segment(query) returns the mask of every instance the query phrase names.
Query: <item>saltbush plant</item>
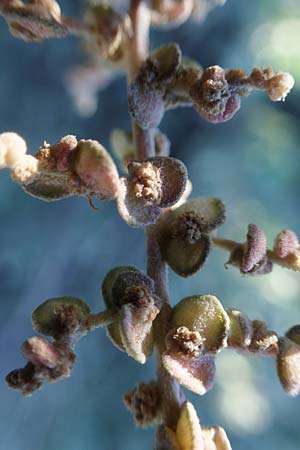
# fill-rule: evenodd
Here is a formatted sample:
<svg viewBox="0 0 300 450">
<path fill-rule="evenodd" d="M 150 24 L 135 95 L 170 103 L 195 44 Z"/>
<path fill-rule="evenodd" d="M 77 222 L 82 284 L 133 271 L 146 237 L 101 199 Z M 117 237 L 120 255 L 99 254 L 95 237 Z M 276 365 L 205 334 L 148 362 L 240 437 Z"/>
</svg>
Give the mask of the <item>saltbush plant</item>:
<svg viewBox="0 0 300 450">
<path fill-rule="evenodd" d="M 28 154 L 26 141 L 13 131 L 0 133 L 0 167 L 10 170 L 11 178 L 28 194 L 48 202 L 72 196 L 86 197 L 93 208 L 93 199 L 115 202 L 118 213 L 131 228 L 144 228 L 147 245 L 147 270 L 128 265 L 111 268 L 102 282 L 102 294 L 106 309 L 94 313 L 82 299 L 67 296 L 47 299 L 32 312 L 32 326 L 37 335 L 28 338 L 21 347 L 27 365 L 9 373 L 6 378 L 7 385 L 29 397 L 47 382 L 53 383 L 70 376 L 76 360 L 75 349 L 79 340 L 97 327 L 104 327 L 112 343 L 140 364 L 145 364 L 154 351 L 157 356 L 157 378 L 149 382 L 143 382 L 125 394 L 124 399 L 138 426 L 156 426 L 155 450 L 229 450 L 232 446 L 222 426 L 205 426 L 199 419 L 193 404 L 186 400 L 182 387 L 202 396 L 213 387 L 218 354 L 228 348 L 247 354 L 267 356 L 275 360 L 279 379 L 285 392 L 292 396 L 300 395 L 300 325 L 294 325 L 281 337 L 262 320 L 253 320 L 237 309 L 226 309 L 214 293 L 198 292 L 180 300 L 174 307 L 170 306 L 167 279 L 168 268 L 181 277 L 188 277 L 200 271 L 214 249 L 218 247 L 228 252 L 227 266 L 232 265 L 244 276 L 259 277 L 269 275 L 275 264 L 287 269 L 300 271 L 300 245 L 296 234 L 288 229 L 280 231 L 268 247 L 264 230 L 252 223 L 248 225 L 243 242 L 217 236 L 215 231 L 226 221 L 226 207 L 222 199 L 205 196 L 192 198 L 192 186 L 185 163 L 170 155 L 170 140 L 158 129 L 167 110 L 183 106 L 191 106 L 200 119 L 217 125 L 231 119 L 239 110 L 246 97 L 254 91 L 264 91 L 273 102 L 284 100 L 295 84 L 292 74 L 254 67 L 250 74 L 239 68 L 226 69 L 216 65 L 206 68 L 182 54 L 179 43 L 168 43 L 149 52 L 149 27 L 174 28 L 222 3 L 216 0 L 131 0 L 128 12 L 122 14 L 103 2 L 90 2 L 81 21 L 63 15 L 56 0 L 0 0 L 0 11 L 14 36 L 29 42 L 72 35 L 79 36 L 90 59 L 88 65 L 80 67 L 69 80 L 69 87 L 81 112 L 90 113 L 96 103 L 93 96 L 102 82 L 100 71 L 104 66 L 106 76 L 113 76 L 114 71 L 128 73 L 128 106 L 132 121 L 132 130 L 113 129 L 110 142 L 124 172 L 120 174 L 111 156 L 102 144 L 92 139 L 79 139 L 73 135 L 64 136 L 55 144 L 45 142 L 34 155 Z"/>
</svg>

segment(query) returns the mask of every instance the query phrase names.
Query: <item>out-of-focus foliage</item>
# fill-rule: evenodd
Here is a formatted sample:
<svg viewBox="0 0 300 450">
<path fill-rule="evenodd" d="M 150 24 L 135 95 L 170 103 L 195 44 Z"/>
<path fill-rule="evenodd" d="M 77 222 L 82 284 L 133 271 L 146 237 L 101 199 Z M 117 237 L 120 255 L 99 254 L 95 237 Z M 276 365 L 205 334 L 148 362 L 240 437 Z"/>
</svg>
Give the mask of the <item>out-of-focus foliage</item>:
<svg viewBox="0 0 300 450">
<path fill-rule="evenodd" d="M 168 113 L 162 124 L 162 129 L 172 141 L 172 156 L 183 160 L 188 168 L 196 196 L 203 195 L 221 197 L 227 205 L 227 222 L 218 231 L 219 235 L 243 241 L 248 224 L 254 222 L 265 231 L 270 244 L 279 231 L 288 227 L 299 233 L 300 155 L 299 121 L 300 31 L 300 0 L 254 0 L 250 2 L 228 0 L 225 6 L 212 12 L 203 24 L 190 23 L 168 33 L 153 32 L 153 48 L 164 42 L 177 41 L 185 54 L 199 61 L 204 67 L 215 64 L 225 67 L 242 67 L 248 71 L 256 65 L 292 72 L 296 80 L 294 91 L 283 104 L 272 104 L 260 93 L 245 101 L 242 110 L 229 123 L 218 125 L 206 124 L 191 110 L 182 109 Z M 53 204 L 47 204 L 25 195 L 21 189 L 11 182 L 7 173 L 1 173 L 0 182 L 0 330 L 1 378 L 13 368 L 24 364 L 17 348 L 31 332 L 30 316 L 33 309 L 46 298 L 65 295 L 84 298 L 94 310 L 104 305 L 100 295 L 101 280 L 112 267 L 126 265 L 144 266 L 143 232 L 128 228 L 118 216 L 112 204 L 99 204 L 99 211 L 93 211 L 84 199 L 69 199 Z M 49 385 L 28 400 L 1 384 L 0 429 L 0 449 L 27 450 L 132 450 L 151 449 L 153 431 L 135 430 L 131 417 L 122 404 L 122 394 L 140 381 L 153 378 L 154 360 L 142 368 L 112 346 L 102 329 L 82 341 L 78 347 L 78 360 L 72 378 L 56 385 Z M 111 128 L 129 128 L 125 79 L 119 79 L 101 94 L 99 109 L 92 118 L 79 118 L 64 87 L 64 73 L 83 59 L 77 41 L 73 39 L 47 41 L 41 44 L 28 44 L 11 38 L 2 19 L 0 29 L 0 131 L 16 131 L 26 139 L 32 153 L 45 141 L 54 142 L 63 135 L 72 134 L 84 139 L 98 139 L 108 148 Z M 285 395 L 276 376 L 275 365 L 271 359 L 246 358 L 227 350 L 217 358 L 217 386 L 204 397 L 191 397 L 204 424 L 218 423 L 225 427 L 235 450 L 299 450 L 299 399 L 291 399 Z M 226 254 L 216 250 L 209 258 L 202 272 L 185 280 L 170 273 L 171 296 L 174 303 L 188 295 L 210 293 L 219 297 L 224 306 L 243 310 L 249 317 L 266 320 L 271 329 L 283 333 L 298 320 L 300 312 L 300 276 L 276 267 L 270 275 L 260 278 L 245 278 L 233 269 L 225 270 Z M 66 0 L 61 2 L 62 10 L 69 15 L 79 15 L 79 4 Z"/>
</svg>

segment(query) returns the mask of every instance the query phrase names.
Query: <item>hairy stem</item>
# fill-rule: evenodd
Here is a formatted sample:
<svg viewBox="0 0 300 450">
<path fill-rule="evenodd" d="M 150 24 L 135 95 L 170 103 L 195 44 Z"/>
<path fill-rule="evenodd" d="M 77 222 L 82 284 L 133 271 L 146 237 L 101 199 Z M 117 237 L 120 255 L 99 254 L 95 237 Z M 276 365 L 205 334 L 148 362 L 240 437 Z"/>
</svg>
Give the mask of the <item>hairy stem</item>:
<svg viewBox="0 0 300 450">
<path fill-rule="evenodd" d="M 118 313 L 115 311 L 110 310 L 106 310 L 95 314 L 91 314 L 89 317 L 89 329 L 92 330 L 96 328 L 103 327 L 105 327 L 115 322 L 118 318 Z"/>
<path fill-rule="evenodd" d="M 157 355 L 158 366 L 157 369 L 158 382 L 162 395 L 163 400 L 164 422 L 167 425 L 174 428 L 178 420 L 182 397 L 178 383 L 167 373 L 162 364 L 161 359 L 161 355 L 164 350 L 164 338 L 169 327 L 169 312 L 170 312 L 167 282 L 167 272 L 166 265 L 162 258 L 158 242 L 157 229 L 157 225 L 152 225 L 146 228 L 147 250 L 147 273 L 154 280 L 157 295 L 159 295 L 164 305 L 159 315 L 156 320 L 155 329 L 160 331 L 156 333 Z M 141 63 L 146 59 L 148 55 L 150 20 L 150 12 L 144 0 L 131 0 L 130 15 L 132 23 L 133 34 L 130 45 L 130 67 L 128 77 L 131 81 Z M 132 126 L 137 160 L 144 160 L 155 155 L 154 138 L 154 129 L 143 130 L 133 119 Z"/>
</svg>

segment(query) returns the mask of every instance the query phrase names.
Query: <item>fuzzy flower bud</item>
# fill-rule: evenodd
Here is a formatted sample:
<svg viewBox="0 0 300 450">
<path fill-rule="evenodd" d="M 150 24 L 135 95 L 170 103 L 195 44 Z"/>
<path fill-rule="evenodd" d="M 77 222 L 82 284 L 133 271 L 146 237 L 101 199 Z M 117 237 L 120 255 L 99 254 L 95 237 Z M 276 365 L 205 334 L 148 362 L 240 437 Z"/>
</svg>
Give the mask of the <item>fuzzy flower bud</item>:
<svg viewBox="0 0 300 450">
<path fill-rule="evenodd" d="M 12 132 L 7 132 L 0 134 L 0 169 L 7 167 L 12 167 L 26 154 L 27 150 L 27 146 L 25 140 L 20 136 L 16 133 Z"/>
<path fill-rule="evenodd" d="M 293 231 L 286 229 L 280 232 L 276 237 L 274 241 L 274 251 L 275 255 L 281 258 L 284 258 L 293 253 L 298 249 L 299 244 L 298 239 L 296 235 Z"/>
<path fill-rule="evenodd" d="M 238 268 L 242 274 L 249 275 L 261 275 L 271 273 L 273 266 L 267 255 L 267 243 L 265 235 L 263 231 L 259 229 L 255 224 L 251 224 L 248 226 L 247 241 L 243 244 L 238 244 L 231 252 L 229 260 L 226 264 L 232 265 Z"/>
<path fill-rule="evenodd" d="M 59 355 L 57 351 L 53 345 L 46 339 L 42 337 L 31 337 L 26 340 L 23 344 L 22 349 L 23 354 L 27 360 L 31 361 L 34 365 L 43 365 L 51 369 L 53 369 L 57 364 L 59 359 Z"/>
<path fill-rule="evenodd" d="M 289 73 L 281 72 L 275 72 L 269 68 L 264 69 L 254 68 L 249 78 L 250 82 L 254 87 L 258 89 L 267 91 L 269 98 L 273 101 L 280 101 L 284 100 L 293 87 L 295 83 L 294 79 Z"/>
<path fill-rule="evenodd" d="M 110 200 L 116 197 L 118 189 L 119 178 L 117 170 L 111 157 L 102 145 L 96 141 L 92 140 L 80 140 L 78 143 L 74 165 L 75 172 L 85 185 L 90 192 L 90 195 L 94 195 L 101 200 Z"/>
<path fill-rule="evenodd" d="M 129 410 L 133 413 L 137 426 L 144 427 L 156 425 L 160 424 L 162 420 L 162 414 L 161 395 L 157 381 L 152 381 L 148 383 L 142 383 L 138 385 L 135 389 L 126 393 L 124 397 L 125 404 Z"/>
<path fill-rule="evenodd" d="M 168 85 L 176 78 L 176 73 L 181 61 L 181 53 L 179 47 L 175 44 L 169 44 L 161 47 L 151 54 L 149 58 L 142 64 L 136 77 L 129 87 L 129 94 L 128 99 L 130 112 L 134 118 L 143 129 L 156 128 L 162 119 L 164 112 L 164 95 Z"/>
<path fill-rule="evenodd" d="M 199 115 L 208 121 L 214 123 L 218 123 L 225 122 L 231 119 L 240 108 L 240 97 L 231 90 L 225 76 L 225 70 L 218 66 L 213 66 L 206 69 L 199 81 L 198 81 L 191 87 L 190 92 L 191 97 L 194 103 L 194 106 Z"/>
<path fill-rule="evenodd" d="M 154 157 L 142 162 L 131 162 L 128 167 L 129 174 L 128 178 L 121 178 L 119 193 L 117 201 L 118 209 L 121 216 L 130 226 L 136 227 L 149 225 L 157 221 L 160 213 L 160 208 L 165 208 L 174 205 L 181 197 L 185 189 L 187 181 L 187 171 L 185 165 L 180 161 L 174 158 L 166 157 Z"/>
<path fill-rule="evenodd" d="M 26 41 L 41 41 L 41 40 L 55 37 L 59 38 L 68 34 L 68 30 L 61 20 L 61 12 L 58 3 L 54 0 L 34 0 L 29 3 L 24 3 L 19 0 L 18 1 L 5 3 L 0 6 L 0 12 L 8 23 L 10 32 L 16 37 Z"/>
<path fill-rule="evenodd" d="M 31 155 L 25 155 L 17 160 L 17 161 L 12 168 L 11 172 L 11 176 L 14 181 L 24 186 L 31 184 L 35 179 L 38 173 L 39 164 L 38 159 Z"/>
<path fill-rule="evenodd" d="M 115 12 L 112 7 L 104 4 L 93 4 L 89 3 L 85 16 L 85 22 L 90 28 L 92 33 L 91 38 L 100 50 L 103 57 L 112 60 L 119 60 L 122 56 L 123 28 L 123 24 L 124 20 L 122 16 Z"/>
</svg>

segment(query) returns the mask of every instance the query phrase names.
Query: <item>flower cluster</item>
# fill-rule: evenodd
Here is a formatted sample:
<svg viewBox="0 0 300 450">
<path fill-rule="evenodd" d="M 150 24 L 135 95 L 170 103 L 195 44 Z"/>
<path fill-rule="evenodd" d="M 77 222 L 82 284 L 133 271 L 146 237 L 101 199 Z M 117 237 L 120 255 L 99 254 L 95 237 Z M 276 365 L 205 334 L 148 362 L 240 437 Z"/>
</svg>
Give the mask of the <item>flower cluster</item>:
<svg viewBox="0 0 300 450">
<path fill-rule="evenodd" d="M 52 337 L 55 340 L 51 342 L 47 339 L 43 337 L 31 337 L 24 342 L 22 346 L 22 351 L 24 356 L 28 361 L 24 368 L 14 370 L 7 375 L 6 381 L 10 388 L 21 390 L 22 394 L 26 396 L 30 396 L 46 382 L 54 383 L 70 376 L 76 357 L 73 350 L 79 339 L 87 333 L 90 327 L 88 318 L 90 311 L 89 307 L 80 299 L 68 297 L 62 297 L 48 300 L 42 304 L 33 312 L 32 319 L 33 327 L 36 332 Z"/>
</svg>

